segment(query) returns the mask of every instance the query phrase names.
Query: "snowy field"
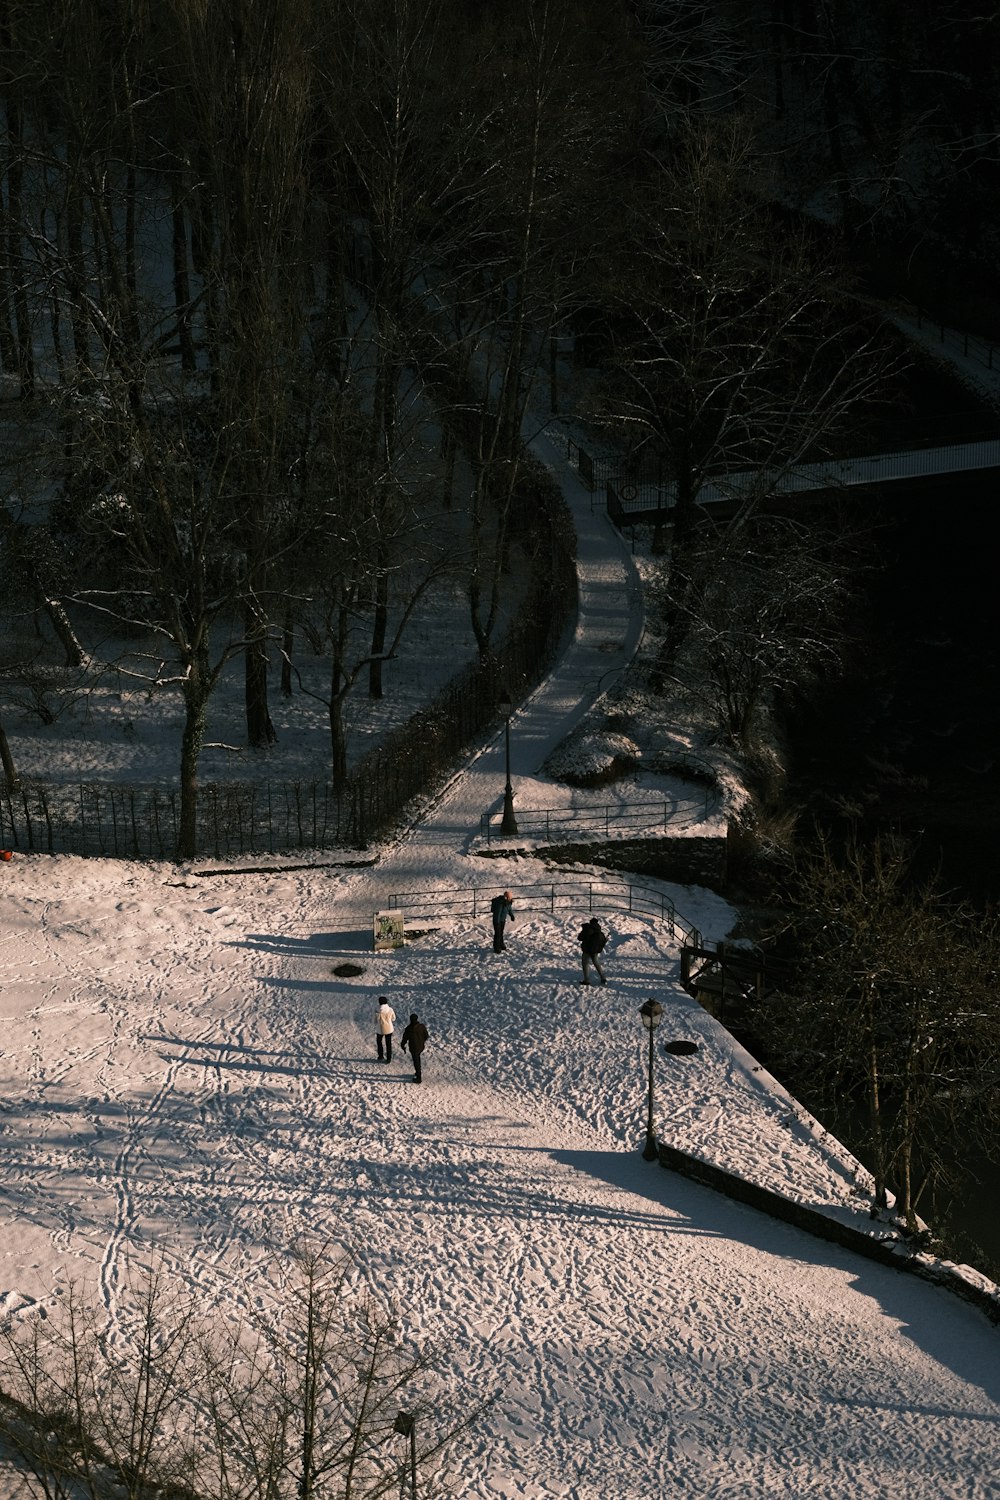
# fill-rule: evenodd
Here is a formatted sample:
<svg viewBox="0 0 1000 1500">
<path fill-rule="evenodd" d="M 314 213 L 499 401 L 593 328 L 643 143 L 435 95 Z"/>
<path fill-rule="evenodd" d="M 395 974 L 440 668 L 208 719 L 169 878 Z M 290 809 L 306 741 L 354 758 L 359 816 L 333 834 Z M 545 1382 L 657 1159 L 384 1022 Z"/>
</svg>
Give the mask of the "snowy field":
<svg viewBox="0 0 1000 1500">
<path fill-rule="evenodd" d="M 33 706 L 33 693 L 8 684 L 4 723 L 19 772 L 53 786 L 85 782 L 167 785 L 177 782 L 184 714 L 176 667 L 156 640 L 129 641 L 105 630 L 94 632 L 92 617 L 81 616 L 81 637 L 91 657 L 85 669 L 69 669 L 53 664 L 59 649 L 52 645 L 49 664 L 36 668 L 35 681 L 49 685 L 44 697 L 53 722 L 46 724 Z M 246 747 L 243 658 L 239 654 L 227 662 L 212 698 L 200 770 L 202 781 L 233 779 L 329 780 L 332 755 L 327 703 L 330 669 L 328 659 L 312 652 L 300 633 L 296 638 L 296 683 L 291 698 L 280 695 L 281 654 L 278 641 L 270 642 L 269 707 L 278 740 L 260 750 Z M 384 697 L 369 699 L 367 671 L 361 674 L 344 701 L 349 764 L 354 764 L 382 738 L 426 705 L 464 664 L 473 662 L 477 650 L 460 579 L 444 578 L 420 602 L 403 638 L 398 656 L 383 666 Z M 38 644 L 9 633 L 3 642 L 0 660 L 30 660 Z M 214 655 L 221 656 L 228 642 L 225 630 L 214 632 Z M 359 659 L 365 655 L 365 641 L 353 642 Z"/>
<path fill-rule="evenodd" d="M 226 1320 L 278 1305 L 299 1237 L 336 1241 L 356 1255 L 359 1273 L 402 1316 L 404 1340 L 443 1348 L 445 1386 L 497 1400 L 462 1442 L 462 1496 L 635 1500 L 649 1496 L 899 1496 L 925 1500 L 996 1496 L 1000 1435 L 1000 1332 L 953 1295 L 824 1244 L 642 1161 L 646 1044 L 637 1008 L 652 993 L 667 1006 L 661 1037 L 698 1043 L 690 1059 L 657 1054 L 657 1127 L 664 1139 L 804 1201 L 864 1221 L 864 1173 L 787 1100 L 678 985 L 676 955 L 656 922 L 607 912 L 606 988 L 577 986 L 576 911 L 521 910 L 519 860 L 507 954 L 494 955 L 483 920 L 454 920 L 400 951 L 374 955 L 365 915 L 383 872 L 319 869 L 205 876 L 169 868 L 35 856 L 2 867 L 0 1306 L 25 1319 L 82 1279 L 112 1334 L 126 1334 L 125 1268 L 154 1263 Z M 385 993 L 402 1021 L 416 1008 L 432 1034 L 419 1089 L 406 1059 L 375 1063 L 374 1011 Z M 676 905 L 712 939 L 727 932 L 733 913 L 710 893 L 673 888 Z M 458 859 L 442 861 L 444 881 L 462 877 Z M 332 974 L 347 959 L 363 970 L 351 979 Z"/>
<path fill-rule="evenodd" d="M 642 1160 L 647 1047 L 638 1008 L 652 994 L 666 1006 L 661 1039 L 695 1042 L 690 1058 L 656 1052 L 656 1128 L 666 1141 L 825 1211 L 867 1226 L 865 1175 L 678 986 L 678 949 L 664 924 L 605 903 L 607 988 L 579 988 L 576 932 L 589 904 L 584 889 L 608 872 L 546 868 L 523 854 L 489 859 L 478 837 L 480 812 L 497 807 L 503 784 L 502 735 L 457 774 L 413 829 L 365 856 L 372 864 L 268 860 L 265 872 L 18 856 L 0 867 L 0 1306 L 21 1324 L 55 1308 L 81 1282 L 112 1340 L 132 1336 L 125 1289 L 132 1268 L 154 1263 L 203 1309 L 231 1322 L 279 1308 L 299 1237 L 341 1244 L 355 1256 L 357 1278 L 399 1314 L 404 1342 L 438 1347 L 445 1391 L 492 1403 L 461 1439 L 453 1494 L 471 1500 L 642 1500 L 671 1495 L 748 1500 L 987 1500 L 1000 1494 L 1000 1331 L 953 1294 L 805 1235 Z M 512 720 L 517 809 L 546 805 L 542 765 L 631 658 L 643 629 L 633 563 L 584 494 L 565 479 L 580 536 L 581 616 L 563 662 Z M 438 895 L 461 889 L 466 905 L 400 951 L 371 952 L 372 915 L 401 891 Z M 377 1065 L 373 1015 L 384 993 L 403 1022 L 416 1009 L 431 1031 L 419 1088 L 405 1059 Z M 661 889 L 710 943 L 729 933 L 736 915 L 720 897 L 698 888 Z M 503 885 L 514 891 L 516 915 L 505 954 L 493 954 L 486 920 L 466 914 Z M 544 910 L 539 885 L 578 882 L 574 899 Z M 9 1474 L 0 1495 L 24 1494 Z"/>
</svg>

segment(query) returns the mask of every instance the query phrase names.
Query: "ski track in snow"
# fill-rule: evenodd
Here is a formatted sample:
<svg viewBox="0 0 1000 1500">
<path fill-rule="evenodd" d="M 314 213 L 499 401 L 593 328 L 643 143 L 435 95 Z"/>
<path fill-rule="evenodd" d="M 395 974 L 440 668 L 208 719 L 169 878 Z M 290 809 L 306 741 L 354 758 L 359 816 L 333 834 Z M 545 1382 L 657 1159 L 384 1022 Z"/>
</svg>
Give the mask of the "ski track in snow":
<svg viewBox="0 0 1000 1500">
<path fill-rule="evenodd" d="M 134 894 L 93 920 L 93 881 L 76 897 L 71 877 L 41 905 L 12 900 L 23 916 L 3 946 L 3 993 L 20 992 L 25 1008 L 3 1027 L 4 1219 L 32 1249 L 37 1277 L 15 1272 L 7 1253 L 0 1306 L 19 1313 L 91 1267 L 115 1337 L 126 1262 L 155 1263 L 226 1317 L 279 1303 L 287 1246 L 303 1236 L 349 1245 L 363 1274 L 401 1311 L 407 1338 L 443 1345 L 445 1374 L 475 1398 L 498 1396 L 465 1446 L 463 1496 L 820 1496 L 991 1497 L 1000 1418 L 995 1329 L 947 1294 L 814 1241 L 640 1160 L 646 1041 L 636 1011 L 653 984 L 668 1008 L 662 1035 L 697 1039 L 695 1058 L 658 1057 L 658 1126 L 664 1137 L 736 1166 L 747 1155 L 821 1202 L 844 1176 L 784 1099 L 761 1084 L 713 1021 L 676 986 L 676 962 L 643 919 L 613 916 L 606 988 L 576 985 L 575 918 L 523 913 L 509 933 L 507 954 L 492 954 L 484 922 L 457 922 L 395 954 L 359 952 L 356 927 L 336 930 L 330 913 L 351 911 L 361 876 L 221 877 L 164 899 L 163 876 L 151 868 L 118 867 Z M 374 1057 L 374 1011 L 379 993 L 390 994 L 401 1024 L 414 1006 L 432 1027 L 422 1087 L 413 1087 L 406 1058 L 380 1068 Z M 335 979 L 331 967 L 348 953 L 365 967 L 359 978 Z M 39 885 L 61 868 L 38 861 Z"/>
</svg>

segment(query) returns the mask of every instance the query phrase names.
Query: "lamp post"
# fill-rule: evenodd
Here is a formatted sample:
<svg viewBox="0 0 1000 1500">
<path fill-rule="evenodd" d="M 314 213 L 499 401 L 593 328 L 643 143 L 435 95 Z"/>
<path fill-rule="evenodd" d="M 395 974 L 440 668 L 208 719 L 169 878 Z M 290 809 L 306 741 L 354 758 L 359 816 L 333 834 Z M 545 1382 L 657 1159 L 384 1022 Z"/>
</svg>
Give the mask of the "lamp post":
<svg viewBox="0 0 1000 1500">
<path fill-rule="evenodd" d="M 663 1008 L 660 1002 L 649 998 L 640 1008 L 640 1017 L 649 1037 L 648 1064 L 647 1113 L 646 1138 L 643 1153 L 644 1160 L 651 1161 L 658 1158 L 658 1149 L 653 1126 L 654 1068 L 654 1034 L 661 1022 Z"/>
<path fill-rule="evenodd" d="M 413 1414 L 401 1410 L 397 1415 L 393 1428 L 393 1432 L 409 1438 L 410 1448 L 410 1484 L 411 1500 L 417 1500 L 417 1475 L 415 1419 Z"/>
<path fill-rule="evenodd" d="M 499 700 L 506 712 L 505 731 L 505 778 L 504 801 L 501 829 L 503 835 L 518 834 L 518 827 L 513 807 L 513 792 L 511 780 L 510 749 L 510 710 L 513 705 L 508 693 L 504 689 Z"/>
</svg>

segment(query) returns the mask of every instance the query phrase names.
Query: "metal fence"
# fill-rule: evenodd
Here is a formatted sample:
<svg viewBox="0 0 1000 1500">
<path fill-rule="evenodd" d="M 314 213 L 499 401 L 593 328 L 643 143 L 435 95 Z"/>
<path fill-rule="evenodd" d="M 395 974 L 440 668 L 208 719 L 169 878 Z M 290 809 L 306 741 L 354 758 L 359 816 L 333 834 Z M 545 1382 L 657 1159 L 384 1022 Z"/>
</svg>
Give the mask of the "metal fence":
<svg viewBox="0 0 1000 1500">
<path fill-rule="evenodd" d="M 991 341 L 967 331 L 950 327 L 918 304 L 914 308 L 914 314 L 919 328 L 926 326 L 936 331 L 940 343 L 976 361 L 988 370 L 1000 369 L 1000 351 Z"/>
<path fill-rule="evenodd" d="M 622 911 L 653 918 L 664 923 L 673 939 L 679 937 L 689 946 L 701 947 L 701 935 L 696 927 L 678 912 L 672 900 L 662 892 L 651 887 L 627 882 L 567 882 L 509 885 L 516 910 L 530 911 L 586 913 Z M 474 918 L 489 915 L 490 903 L 499 888 L 495 885 L 391 893 L 387 899 L 387 909 L 402 911 L 410 923 L 466 916 Z"/>
<path fill-rule="evenodd" d="M 627 458 L 621 455 L 596 457 L 574 440 L 567 438 L 567 458 L 591 491 L 595 491 L 609 482 L 616 484 L 633 483 L 656 486 L 665 484 L 663 455 L 648 447 Z"/>
<path fill-rule="evenodd" d="M 54 786 L 30 779 L 0 795 L 0 844 L 21 852 L 70 853 L 87 856 L 164 859 L 174 856 L 179 826 L 181 796 L 175 786 L 88 783 Z M 368 767 L 363 775 L 352 777 L 339 789 L 322 780 L 205 783 L 199 788 L 198 851 L 216 857 L 297 847 L 326 848 L 347 840 L 364 827 L 366 811 L 385 793 L 371 784 L 381 768 Z"/>
<path fill-rule="evenodd" d="M 624 466 L 622 459 L 617 457 L 598 457 L 571 439 L 567 439 L 567 456 L 570 463 L 577 471 L 582 481 L 592 493 L 596 491 L 610 479 L 622 474 Z"/>
<path fill-rule="evenodd" d="M 703 792 L 690 798 L 660 799 L 628 804 L 610 804 L 580 808 L 534 809 L 517 813 L 518 835 L 548 839 L 571 835 L 603 834 L 606 838 L 613 832 L 632 830 L 644 833 L 666 831 L 671 827 L 682 827 L 706 820 L 711 811 L 715 793 L 707 787 Z M 489 845 L 494 838 L 508 839 L 501 831 L 502 811 L 481 814 L 481 834 Z"/>
<path fill-rule="evenodd" d="M 360 846 L 401 819 L 408 805 L 444 774 L 473 739 L 503 718 L 502 693 L 520 696 L 538 681 L 550 661 L 575 604 L 576 583 L 571 526 L 556 490 L 549 505 L 536 493 L 534 505 L 522 505 L 525 528 L 535 527 L 532 593 L 523 606 L 517 623 L 488 660 L 475 660 L 455 676 L 433 702 L 392 733 L 336 786 L 323 778 L 204 783 L 199 787 L 197 851 L 215 858 L 288 849 Z M 181 798 L 177 787 L 87 782 L 57 787 L 29 778 L 16 789 L 0 790 L 0 847 L 26 852 L 65 853 L 122 858 L 171 858 L 176 850 Z"/>
</svg>

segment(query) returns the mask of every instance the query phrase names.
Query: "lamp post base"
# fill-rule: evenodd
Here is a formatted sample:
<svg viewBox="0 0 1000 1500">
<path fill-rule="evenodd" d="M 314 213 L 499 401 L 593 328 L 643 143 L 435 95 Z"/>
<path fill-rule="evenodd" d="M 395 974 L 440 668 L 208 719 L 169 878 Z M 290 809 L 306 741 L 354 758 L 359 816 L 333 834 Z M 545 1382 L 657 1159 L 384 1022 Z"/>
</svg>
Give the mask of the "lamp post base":
<svg viewBox="0 0 1000 1500">
<path fill-rule="evenodd" d="M 504 796 L 504 806 L 501 824 L 501 833 L 505 835 L 518 834 L 518 827 L 513 808 L 513 798 L 512 789 L 508 783 Z"/>
<path fill-rule="evenodd" d="M 659 1155 L 657 1143 L 655 1137 L 652 1133 L 647 1133 L 646 1139 L 642 1155 L 646 1161 L 650 1161 L 657 1160 Z"/>
</svg>

